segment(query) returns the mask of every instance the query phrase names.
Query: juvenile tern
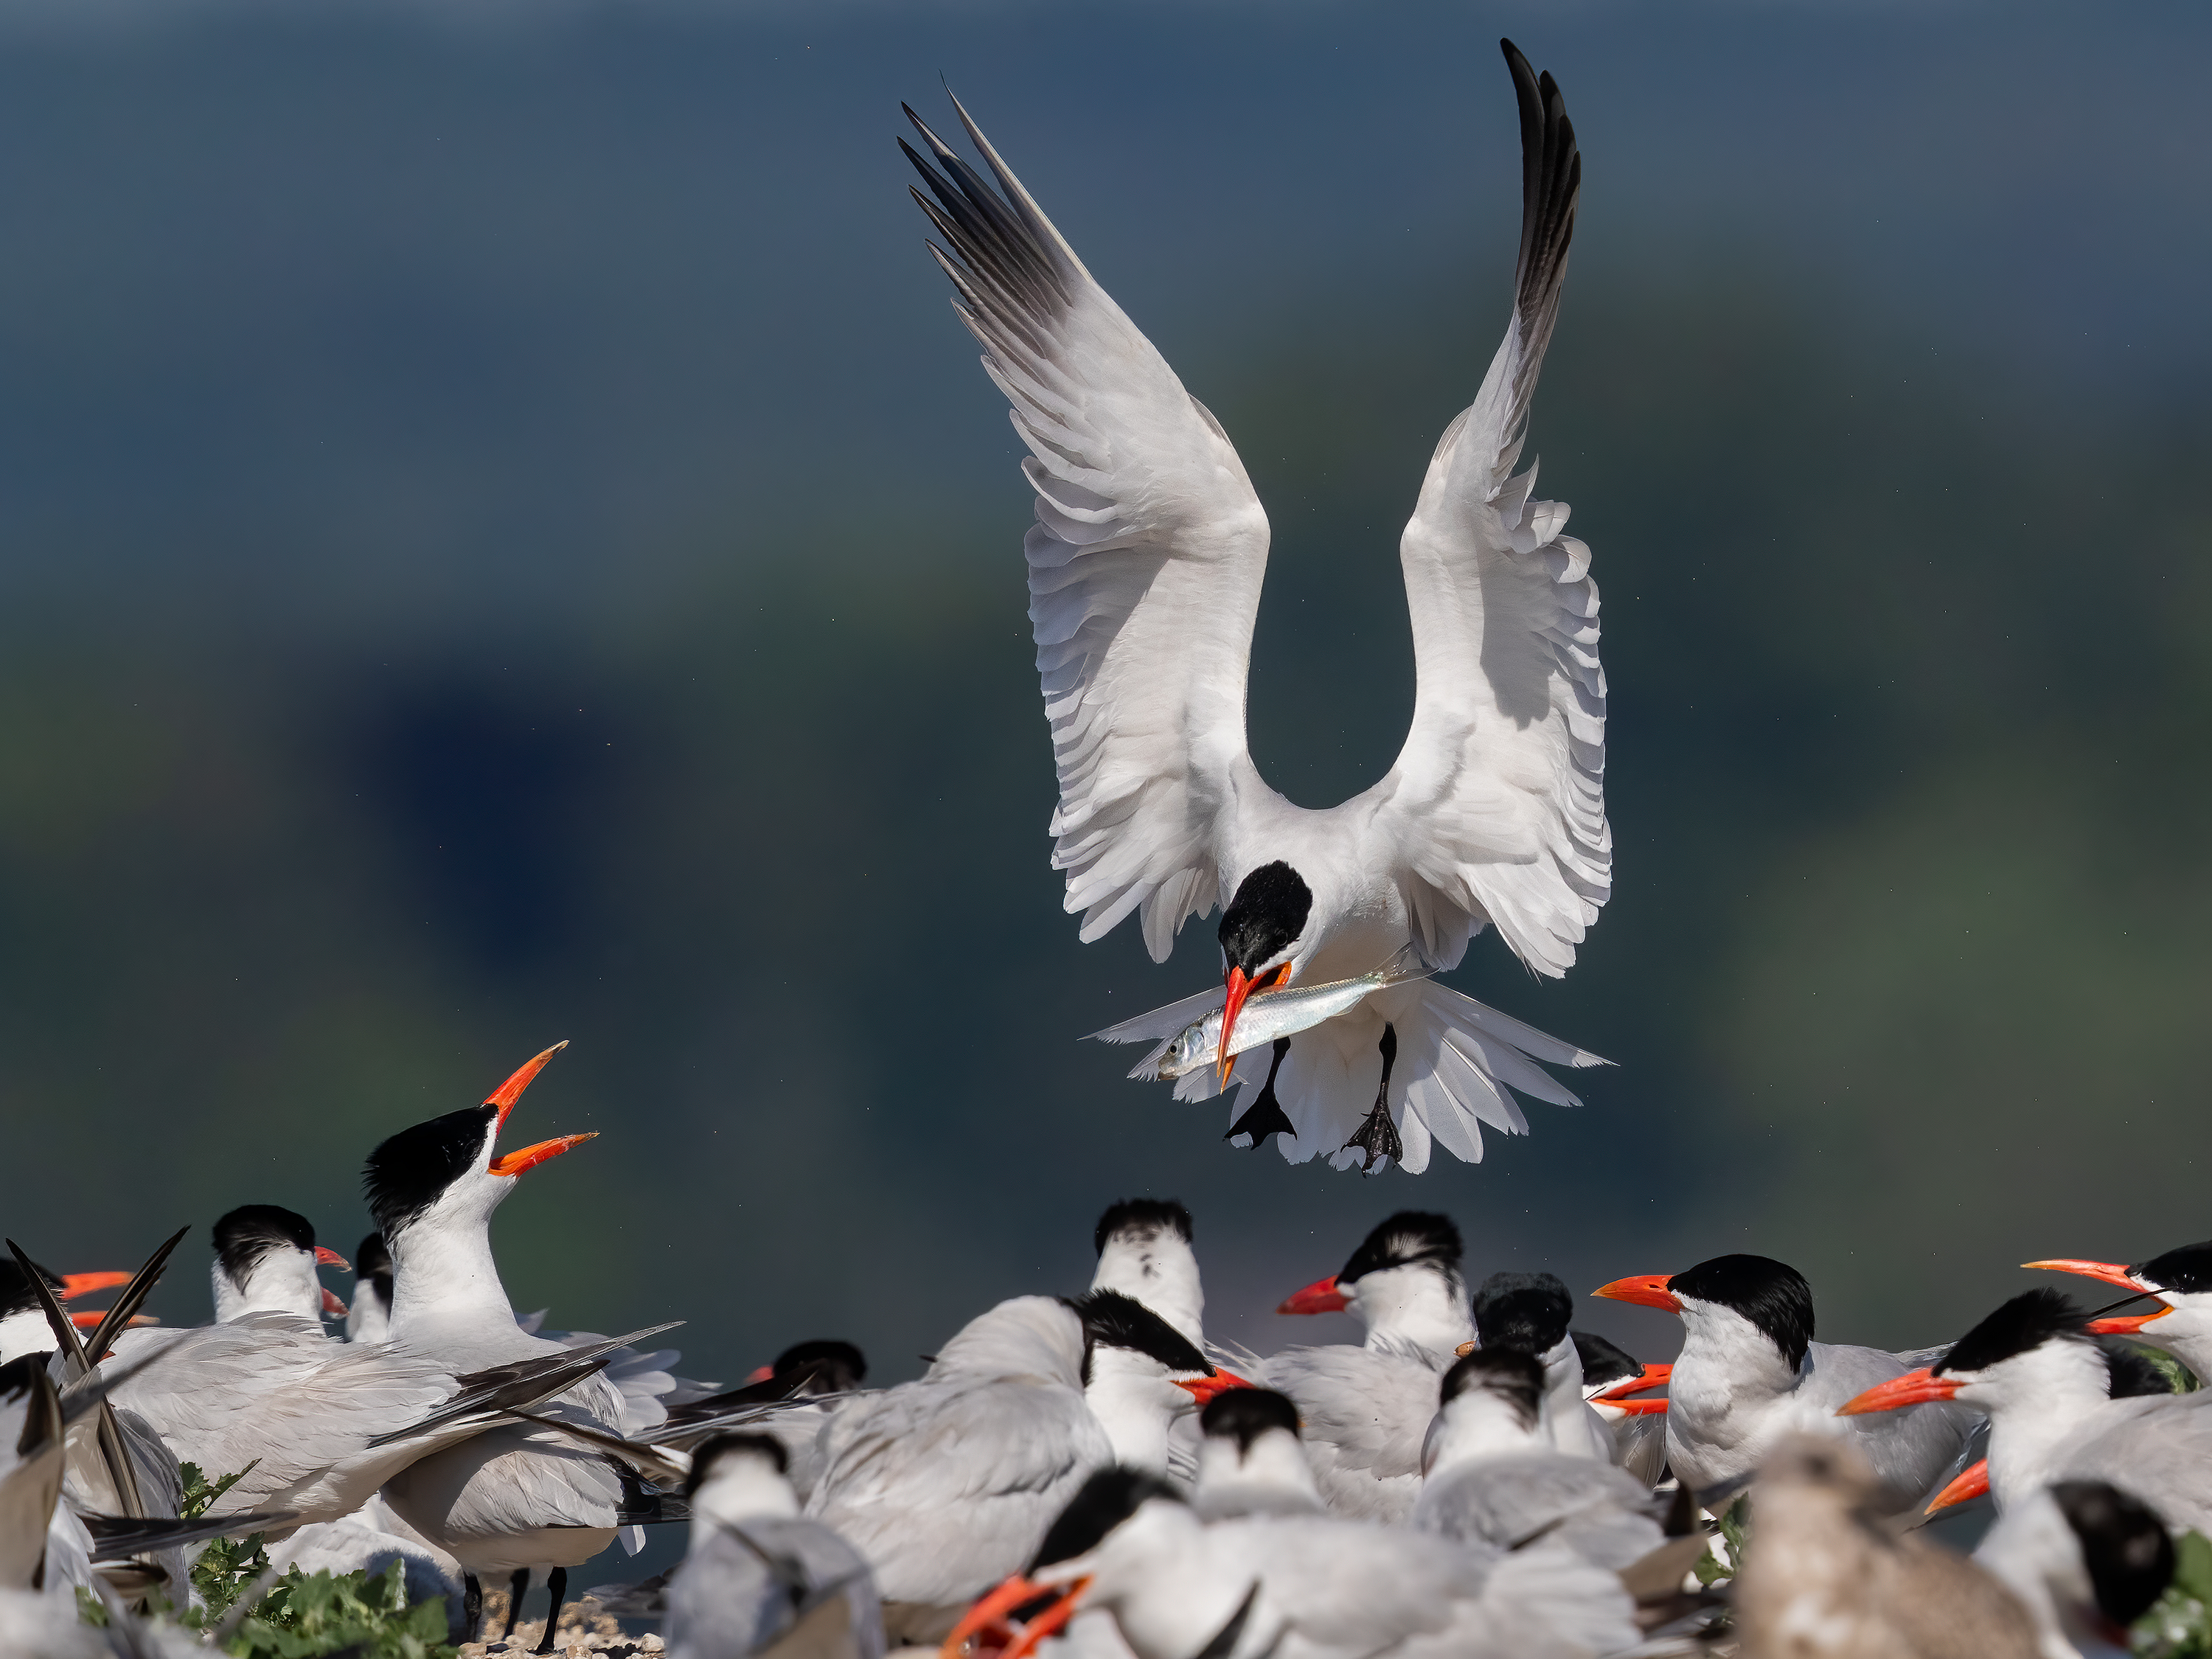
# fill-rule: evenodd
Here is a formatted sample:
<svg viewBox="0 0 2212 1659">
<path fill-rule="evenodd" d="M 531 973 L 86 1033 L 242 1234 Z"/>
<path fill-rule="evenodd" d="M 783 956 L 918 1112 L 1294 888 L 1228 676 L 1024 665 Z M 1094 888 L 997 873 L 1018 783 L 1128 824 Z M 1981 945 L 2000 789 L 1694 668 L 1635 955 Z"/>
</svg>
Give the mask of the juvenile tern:
<svg viewBox="0 0 2212 1659">
<path fill-rule="evenodd" d="M 1563 532 L 1567 507 L 1532 498 L 1535 467 L 1516 475 L 1540 368 L 1557 318 L 1578 198 L 1581 160 L 1558 87 L 1506 41 L 1522 138 L 1522 215 L 1512 317 L 1474 403 L 1443 434 L 1401 544 L 1418 676 L 1412 731 L 1389 773 L 1366 793 L 1326 811 L 1297 807 L 1260 779 L 1245 741 L 1248 659 L 1267 555 L 1268 520 L 1227 434 L 1089 272 L 957 102 L 955 111 L 992 175 L 988 182 L 908 110 L 931 159 L 902 144 L 927 189 L 914 194 L 946 246 L 930 245 L 1024 445 L 1037 521 L 1025 544 L 1036 659 L 1060 783 L 1054 859 L 1087 942 L 1139 912 L 1147 951 L 1164 962 L 1185 918 L 1220 906 L 1222 1047 L 1233 1051 L 1237 1012 L 1255 990 L 1356 978 L 1412 954 L 1425 970 L 1452 969 L 1486 925 L 1535 973 L 1562 975 L 1611 890 L 1611 836 L 1602 801 L 1606 694 L 1589 549 Z M 1599 1059 L 1424 979 L 1368 994 L 1347 1012 L 1236 1060 L 1231 1137 L 1279 1135 L 1286 1159 L 1425 1170 L 1435 1146 L 1475 1162 L 1483 1126 L 1522 1133 L 1528 1125 L 1510 1090 L 1565 1106 L 1580 1103 L 1536 1062 L 1589 1066 Z M 1207 1010 L 1201 995 L 1115 1029 L 1119 1040 L 1169 1040 Z M 1221 1074 L 1199 1068 L 1178 1083 L 1178 1098 L 1219 1093 Z"/>
</svg>

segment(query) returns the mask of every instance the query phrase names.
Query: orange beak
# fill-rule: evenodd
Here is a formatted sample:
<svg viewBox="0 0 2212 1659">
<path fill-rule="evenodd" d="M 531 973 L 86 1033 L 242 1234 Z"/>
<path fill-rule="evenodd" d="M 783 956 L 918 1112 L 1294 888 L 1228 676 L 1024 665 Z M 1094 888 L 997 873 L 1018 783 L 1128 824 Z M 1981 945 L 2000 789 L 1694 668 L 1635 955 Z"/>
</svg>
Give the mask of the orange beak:
<svg viewBox="0 0 2212 1659">
<path fill-rule="evenodd" d="M 1235 1059 L 1231 1043 L 1236 1020 L 1248 997 L 1256 992 L 1276 988 L 1287 979 L 1291 965 L 1287 962 L 1249 981 L 1240 967 L 1231 966 L 1225 975 L 1225 1004 L 1218 1053 L 1218 1078 L 1224 1088 Z"/>
<path fill-rule="evenodd" d="M 960 1659 L 973 1638 L 997 1626 L 1010 1640 L 1012 1633 L 1002 1622 L 1015 1608 L 1053 1592 L 1017 1573 L 978 1600 L 957 1624 L 940 1648 L 940 1659 Z"/>
<path fill-rule="evenodd" d="M 1043 1640 L 1066 1626 L 1077 1612 L 1079 1601 L 1091 1583 L 1088 1576 L 1072 1581 L 1057 1601 L 1024 1626 L 1017 1640 L 1006 1650 L 1000 1659 L 1025 1659 Z"/>
<path fill-rule="evenodd" d="M 2149 1323 L 2165 1316 L 2173 1310 L 2169 1305 L 2160 1305 L 2153 1311 L 2136 1316 L 2107 1316 L 2091 1320 L 2085 1328 L 2093 1334 L 2104 1335 L 2133 1336 Z"/>
<path fill-rule="evenodd" d="M 1279 1315 L 1315 1315 L 1346 1310 L 1350 1305 L 1350 1298 L 1339 1289 L 1337 1276 L 1331 1275 L 1299 1290 L 1279 1304 L 1276 1311 Z"/>
<path fill-rule="evenodd" d="M 512 1177 L 516 1176 L 597 1136 L 598 1132 L 587 1132 L 553 1138 L 502 1155 L 494 1159 L 489 1167 L 489 1172 L 495 1176 Z"/>
<path fill-rule="evenodd" d="M 746 1376 L 743 1387 L 750 1387 L 771 1380 L 775 1375 L 772 1364 L 761 1364 Z"/>
<path fill-rule="evenodd" d="M 1864 1391 L 1838 1408 L 1837 1416 L 1849 1416 L 1890 1411 L 1920 1403 L 1948 1401 L 1957 1395 L 1963 1384 L 1951 1377 L 1936 1376 L 1929 1369 L 1915 1370 Z"/>
<path fill-rule="evenodd" d="M 63 1275 L 59 1297 L 64 1300 L 98 1291 L 118 1287 L 129 1284 L 133 1277 L 131 1273 L 118 1272 L 102 1272 Z"/>
<path fill-rule="evenodd" d="M 2021 1264 L 2027 1269 L 2057 1271 L 2096 1279 L 2125 1290 L 2143 1291 L 2150 1288 L 2140 1283 L 2125 1266 L 2078 1259 L 2051 1259 Z"/>
<path fill-rule="evenodd" d="M 1923 1513 L 1931 1516 L 1944 1509 L 1966 1502 L 1988 1493 L 1990 1488 L 1986 1458 L 1978 1461 L 1949 1483 L 1929 1501 Z"/>
<path fill-rule="evenodd" d="M 1678 1315 L 1682 1311 L 1680 1301 L 1667 1287 L 1672 1274 L 1651 1274 L 1620 1279 L 1600 1287 L 1591 1293 L 1596 1297 L 1649 1306 Z"/>
<path fill-rule="evenodd" d="M 317 1246 L 314 1253 L 316 1261 L 319 1265 L 333 1267 L 342 1271 L 351 1272 L 351 1265 L 346 1259 L 327 1247 Z"/>
<path fill-rule="evenodd" d="M 1646 1364 L 1639 1376 L 1626 1379 L 1601 1390 L 1591 1398 L 1595 1401 L 1619 1407 L 1636 1415 L 1665 1410 L 1665 1401 L 1632 1400 L 1631 1396 L 1668 1383 L 1671 1376 L 1671 1364 Z"/>
<path fill-rule="evenodd" d="M 337 1317 L 344 1317 L 348 1312 L 347 1304 L 325 1287 L 321 1292 L 321 1308 L 323 1312 Z"/>
<path fill-rule="evenodd" d="M 1225 1370 L 1218 1369 L 1213 1376 L 1194 1380 L 1174 1379 L 1176 1386 L 1189 1393 L 1202 1407 L 1223 1393 L 1239 1389 L 1249 1389 L 1258 1386 Z"/>
<path fill-rule="evenodd" d="M 105 1313 L 98 1310 L 83 1310 L 70 1314 L 70 1322 L 78 1328 L 88 1331 L 94 1329 L 106 1316 Z M 154 1316 L 143 1315 L 134 1315 L 128 1323 L 134 1328 L 155 1325 L 159 1322 Z"/>
<path fill-rule="evenodd" d="M 533 1057 L 509 1077 L 483 1103 L 497 1109 L 499 1123 L 502 1125 L 530 1084 L 552 1057 L 568 1044 L 563 1040 Z"/>
</svg>

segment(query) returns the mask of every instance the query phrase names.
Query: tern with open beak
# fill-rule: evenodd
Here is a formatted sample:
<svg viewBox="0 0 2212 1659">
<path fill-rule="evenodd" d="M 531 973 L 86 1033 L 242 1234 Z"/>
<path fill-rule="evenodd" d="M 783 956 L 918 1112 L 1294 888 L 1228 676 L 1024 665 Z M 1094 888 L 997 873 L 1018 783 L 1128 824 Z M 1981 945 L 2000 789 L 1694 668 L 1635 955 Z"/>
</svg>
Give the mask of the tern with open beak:
<svg viewBox="0 0 2212 1659">
<path fill-rule="evenodd" d="M 2093 1319 L 2088 1329 L 2096 1334 L 2126 1336 L 2174 1355 L 2202 1380 L 2212 1380 L 2212 1241 L 2176 1248 L 2138 1265 L 2128 1266 L 2078 1259 L 2055 1259 L 2024 1263 L 2027 1267 L 2061 1271 L 2093 1278 L 2130 1292 L 2129 1303 L 2139 1296 L 2155 1298 L 2156 1306 L 2123 1314 L 2112 1310 Z"/>
<path fill-rule="evenodd" d="M 1889 1422 L 1838 1418 L 1836 1410 L 1870 1385 L 1905 1374 L 1940 1350 L 1901 1354 L 1866 1347 L 1816 1342 L 1812 1292 L 1803 1276 L 1785 1264 L 1757 1255 L 1733 1255 L 1711 1259 L 1683 1273 L 1624 1278 L 1598 1288 L 1595 1296 L 1661 1309 L 1682 1319 L 1685 1341 L 1668 1377 L 1667 1452 L 1674 1471 L 1693 1492 L 1735 1486 L 1750 1477 L 1784 1435 L 1796 1431 L 1852 1441 L 1875 1470 L 1876 1504 L 1883 1514 L 1899 1514 L 1920 1504 L 1954 1472 L 1972 1427 L 1972 1413 L 1952 1407 Z"/>
<path fill-rule="evenodd" d="M 1366 793 L 1326 811 L 1297 807 L 1259 778 L 1244 729 L 1249 657 L 1269 546 L 1268 519 L 1225 432 L 1090 273 L 964 111 L 954 106 L 989 179 L 908 112 L 930 155 L 905 147 L 927 187 L 914 193 L 945 245 L 931 245 L 1026 447 L 1036 520 L 1025 543 L 1036 658 L 1059 773 L 1054 861 L 1088 942 L 1137 912 L 1149 952 L 1164 962 L 1184 920 L 1221 906 L 1220 1053 L 1230 1055 L 1245 998 L 1278 986 L 1352 981 L 1412 954 L 1427 972 L 1452 969 L 1488 925 L 1534 972 L 1562 975 L 1611 890 L 1611 836 L 1602 793 L 1606 696 L 1589 549 L 1563 532 L 1567 507 L 1532 498 L 1535 467 L 1517 473 L 1539 373 L 1558 316 L 1581 181 L 1581 160 L 1559 87 L 1503 42 L 1521 119 L 1522 212 L 1511 318 L 1474 402 L 1442 434 L 1401 544 L 1418 675 L 1412 728 L 1394 766 Z M 1279 1136 L 1286 1159 L 1425 1170 L 1436 1147 L 1475 1162 L 1483 1129 L 1527 1131 L 1514 1091 L 1559 1105 L 1579 1103 L 1538 1061 L 1583 1067 L 1599 1060 L 1425 979 L 1375 990 L 1335 1017 L 1177 1084 L 1178 1098 L 1206 1099 L 1236 1081 L 1231 1138 Z M 1200 996 L 1115 1029 L 1117 1040 L 1170 1040 L 1210 1005 Z"/>
</svg>

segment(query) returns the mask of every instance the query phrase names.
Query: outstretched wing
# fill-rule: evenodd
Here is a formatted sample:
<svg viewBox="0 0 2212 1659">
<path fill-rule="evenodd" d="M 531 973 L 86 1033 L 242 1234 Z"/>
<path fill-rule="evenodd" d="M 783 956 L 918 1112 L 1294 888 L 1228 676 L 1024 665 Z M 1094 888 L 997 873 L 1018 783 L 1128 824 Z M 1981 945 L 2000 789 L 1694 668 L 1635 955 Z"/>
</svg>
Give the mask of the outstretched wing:
<svg viewBox="0 0 2212 1659">
<path fill-rule="evenodd" d="M 908 111 L 938 166 L 901 143 L 929 187 L 914 194 L 949 246 L 931 249 L 960 293 L 954 307 L 984 349 L 983 368 L 1010 400 L 1014 427 L 1032 454 L 1023 468 L 1036 493 L 1036 523 L 1025 539 L 1033 629 L 1060 784 L 1054 865 L 1067 872 L 1066 909 L 1083 913 L 1081 939 L 1094 941 L 1139 906 L 1149 952 L 1164 961 L 1183 918 L 1211 908 L 1218 896 L 1213 825 L 1240 789 L 1261 787 L 1245 745 L 1245 695 L 1249 649 L 1268 544 L 1268 524 L 1242 464 L 1219 425 L 1090 274 L 955 100 L 961 120 L 998 184 L 996 190 Z"/>
<path fill-rule="evenodd" d="M 1583 544 L 1559 533 L 1569 514 L 1565 504 L 1529 500 L 1536 469 L 1514 475 L 1545 350 L 1557 317 L 1580 183 L 1580 159 L 1561 96 L 1548 73 L 1539 82 L 1518 50 L 1504 42 L 1519 103 L 1523 155 L 1523 216 L 1513 318 L 1474 403 L 1450 424 L 1437 447 L 1401 545 L 1419 672 L 1412 732 L 1393 769 L 1373 793 L 1396 839 L 1416 937 L 1431 966 L 1455 965 L 1472 933 L 1490 921 L 1528 967 L 1550 975 L 1563 974 L 1610 890 L 1611 837 L 1602 797 L 1605 684 L 1598 655 L 1598 597 Z"/>
</svg>

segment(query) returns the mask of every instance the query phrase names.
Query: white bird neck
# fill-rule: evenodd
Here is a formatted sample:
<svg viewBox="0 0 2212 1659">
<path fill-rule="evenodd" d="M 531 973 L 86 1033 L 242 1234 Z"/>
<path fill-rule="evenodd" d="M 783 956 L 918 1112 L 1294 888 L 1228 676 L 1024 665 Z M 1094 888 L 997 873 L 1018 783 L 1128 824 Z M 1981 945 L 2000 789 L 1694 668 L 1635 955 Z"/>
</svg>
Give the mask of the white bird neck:
<svg viewBox="0 0 2212 1659">
<path fill-rule="evenodd" d="M 2078 1646 L 2069 1636 L 2091 1637 L 2094 1633 L 2080 1627 L 2085 1622 L 2061 1609 L 2094 1607 L 2094 1590 L 2086 1571 L 2077 1538 L 2048 1491 L 2039 1489 L 2004 1511 L 1974 1553 L 1974 1559 L 2009 1588 L 2027 1609 L 2036 1624 L 2040 1659 L 2079 1659 L 2099 1648 Z"/>
<path fill-rule="evenodd" d="M 266 1250 L 247 1269 L 242 1282 L 232 1279 L 219 1257 L 210 1265 L 216 1322 L 222 1323 L 255 1311 L 293 1313 L 319 1322 L 322 1309 L 322 1290 L 313 1253 L 279 1243 Z"/>
<path fill-rule="evenodd" d="M 737 1525 L 761 1518 L 796 1516 L 800 1510 L 789 1480 L 765 1457 L 746 1452 L 732 1452 L 718 1458 L 708 1478 L 699 1485 L 689 1501 L 693 1514 L 709 1521 Z M 706 1535 L 704 1528 L 694 1532 L 695 1539 Z"/>
<path fill-rule="evenodd" d="M 1247 1448 L 1232 1437 L 1207 1437 L 1201 1442 L 1193 1505 L 1201 1517 L 1209 1520 L 1253 1513 L 1321 1512 L 1324 1508 L 1305 1449 L 1298 1437 L 1281 1429 L 1268 1429 L 1257 1435 Z"/>
<path fill-rule="evenodd" d="M 515 1316 L 495 1261 L 489 1234 L 489 1215 L 514 1182 L 489 1180 L 458 1183 L 428 1208 L 394 1231 L 386 1239 L 392 1263 L 393 1299 L 388 1319 L 388 1340 L 406 1340 L 409 1331 L 466 1320 L 511 1327 Z"/>
<path fill-rule="evenodd" d="M 1127 1229 L 1110 1236 L 1101 1252 L 1091 1290 L 1117 1291 L 1145 1305 L 1195 1345 L 1202 1345 L 1204 1298 L 1198 1266 L 1191 1246 L 1170 1227 L 1143 1230 Z"/>
<path fill-rule="evenodd" d="M 1112 1612 L 1125 1639 L 1139 1659 L 1187 1659 L 1228 1623 L 1250 1587 L 1251 1577 L 1222 1571 L 1214 1560 L 1206 1529 L 1188 1507 L 1168 1500 L 1154 1498 L 1119 1527 L 1085 1564 L 1093 1579 L 1086 1601 Z"/>
<path fill-rule="evenodd" d="M 2081 1435 L 2097 1418 L 2108 1414 L 2115 1403 L 2109 1399 L 2109 1373 L 2102 1351 L 2087 1340 L 2056 1340 L 1991 1365 L 1966 1380 L 1956 1398 L 1986 1413 L 1990 1422 L 1988 1466 L 1993 1495 L 2002 1510 L 2046 1485 L 2055 1474 L 2051 1461 L 2060 1445 Z"/>
<path fill-rule="evenodd" d="M 1709 1433 L 1734 1412 L 1763 1405 L 1795 1391 L 1805 1376 L 1803 1366 L 1792 1364 L 1770 1336 L 1739 1313 L 1721 1305 L 1685 1297 L 1683 1304 L 1684 1345 L 1674 1364 L 1668 1387 L 1669 1432 Z"/>
<path fill-rule="evenodd" d="M 2162 1292 L 2170 1310 L 2140 1328 L 2130 1338 L 2174 1355 L 2202 1380 L 2212 1383 L 2212 1292 Z"/>
<path fill-rule="evenodd" d="M 36 1305 L 0 1317 L 0 1364 L 6 1364 L 25 1355 L 54 1351 L 56 1345 L 53 1332 L 42 1310 Z"/>
<path fill-rule="evenodd" d="M 391 1310 L 372 1281 L 365 1278 L 357 1282 L 346 1321 L 347 1340 L 362 1343 L 382 1342 L 388 1339 Z"/>
<path fill-rule="evenodd" d="M 1176 1387 L 1157 1359 L 1119 1348 L 1102 1346 L 1093 1349 L 1085 1395 L 1087 1404 L 1105 1431 L 1118 1463 L 1164 1475 L 1169 1467 L 1170 1430 L 1175 1419 L 1196 1406 L 1191 1395 Z"/>
<path fill-rule="evenodd" d="M 1548 1419 L 1563 1422 L 1578 1422 L 1583 1416 L 1583 1396 L 1582 1362 L 1571 1336 L 1564 1338 L 1539 1358 L 1545 1373 L 1544 1413 Z"/>
<path fill-rule="evenodd" d="M 1522 1451 L 1541 1443 L 1540 1430 L 1525 1421 L 1515 1403 L 1484 1388 L 1470 1388 L 1443 1405 L 1425 1448 L 1424 1477 L 1431 1477 L 1456 1464 L 1482 1461 Z"/>
<path fill-rule="evenodd" d="M 1350 1296 L 1352 1309 L 1367 1324 L 1366 1345 L 1370 1349 L 1408 1342 L 1447 1357 L 1475 1335 L 1464 1285 L 1457 1270 L 1437 1261 L 1425 1261 L 1368 1272 L 1352 1283 Z"/>
</svg>

